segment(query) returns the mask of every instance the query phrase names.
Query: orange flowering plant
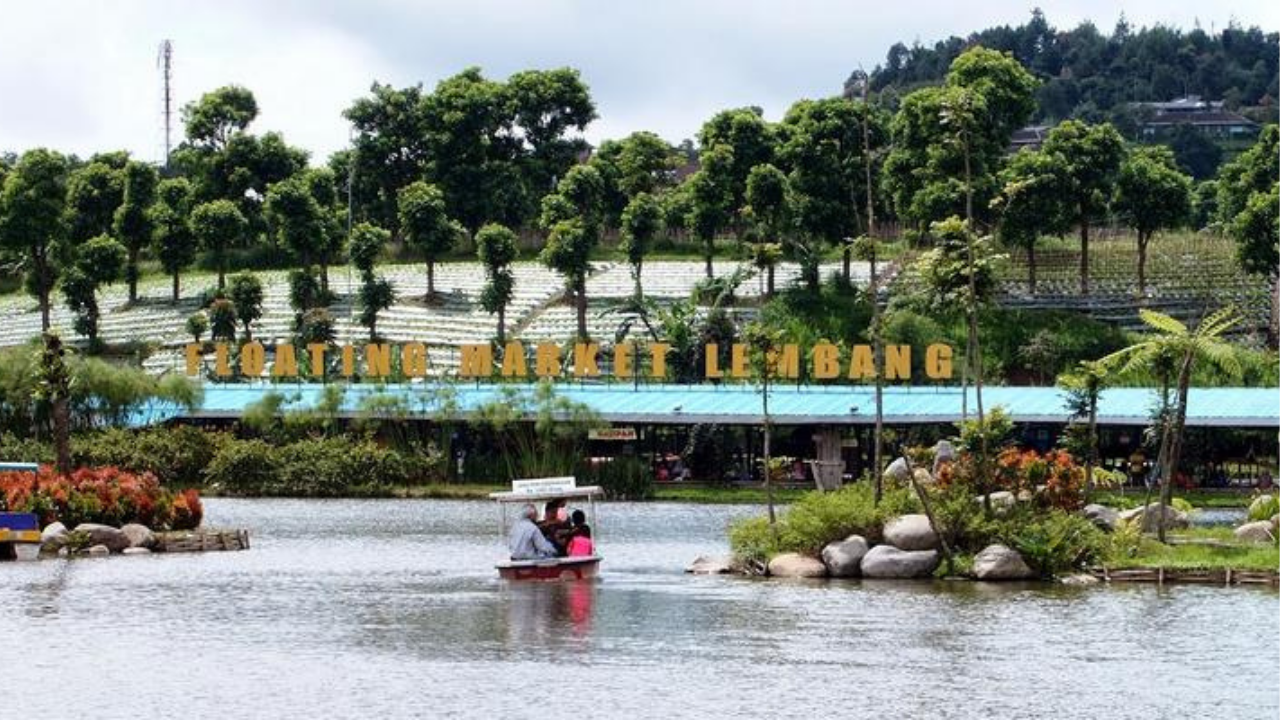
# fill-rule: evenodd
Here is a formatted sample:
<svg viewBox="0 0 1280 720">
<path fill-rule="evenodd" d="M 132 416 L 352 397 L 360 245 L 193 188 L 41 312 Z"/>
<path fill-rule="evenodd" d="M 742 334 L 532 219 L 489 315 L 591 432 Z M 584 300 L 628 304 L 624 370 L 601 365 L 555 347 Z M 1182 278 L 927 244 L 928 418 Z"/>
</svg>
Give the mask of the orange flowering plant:
<svg viewBox="0 0 1280 720">
<path fill-rule="evenodd" d="M 0 496 L 9 510 L 36 513 L 44 525 L 59 520 L 69 527 L 88 522 L 117 526 L 134 522 L 156 529 L 189 529 L 197 527 L 202 520 L 203 510 L 198 493 L 194 489 L 174 492 L 162 487 L 156 477 L 149 472 L 135 473 L 122 470 L 113 466 L 77 469 L 67 476 L 58 475 L 51 466 L 41 465 L 38 473 L 20 472 L 0 472 Z"/>
</svg>

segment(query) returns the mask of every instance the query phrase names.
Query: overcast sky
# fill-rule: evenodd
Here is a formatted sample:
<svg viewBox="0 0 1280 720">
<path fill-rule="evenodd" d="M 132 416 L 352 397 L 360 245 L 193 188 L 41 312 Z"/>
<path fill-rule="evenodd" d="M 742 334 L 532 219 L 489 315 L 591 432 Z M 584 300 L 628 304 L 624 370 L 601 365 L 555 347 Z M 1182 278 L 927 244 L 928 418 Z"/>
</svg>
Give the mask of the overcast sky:
<svg viewBox="0 0 1280 720">
<path fill-rule="evenodd" d="M 931 43 L 952 34 L 961 35 L 996 24 L 1022 24 L 1037 3 L 1055 27 L 1071 27 L 1086 17 L 1108 33 L 1123 11 L 1132 26 L 1156 24 L 1221 29 L 1232 20 L 1272 31 L 1280 28 L 1280 2 L 1269 0 L 1079 0 L 1075 2 L 987 0 L 945 3 L 919 0 L 754 2 L 750 0 L 609 2 L 468 0 L 453 3 L 398 0 L 223 0 L 198 2 L 121 0 L 7 0 L 0 14 L 0 151 L 46 146 L 83 155 L 122 147 L 147 160 L 162 156 L 161 92 L 155 54 L 162 38 L 173 40 L 175 109 L 217 85 L 240 83 L 255 92 L 262 113 L 252 129 L 282 131 L 290 143 L 307 148 L 317 162 L 347 143 L 348 127 L 340 113 L 375 80 L 400 86 L 421 82 L 427 87 L 469 65 L 479 65 L 490 78 L 501 79 L 517 70 L 568 65 L 579 69 L 592 91 L 600 116 L 585 133 L 592 142 L 648 128 L 675 142 L 692 135 L 711 112 L 728 107 L 759 105 L 775 120 L 794 99 L 836 94 L 852 68 L 874 68 L 894 41 Z"/>
</svg>

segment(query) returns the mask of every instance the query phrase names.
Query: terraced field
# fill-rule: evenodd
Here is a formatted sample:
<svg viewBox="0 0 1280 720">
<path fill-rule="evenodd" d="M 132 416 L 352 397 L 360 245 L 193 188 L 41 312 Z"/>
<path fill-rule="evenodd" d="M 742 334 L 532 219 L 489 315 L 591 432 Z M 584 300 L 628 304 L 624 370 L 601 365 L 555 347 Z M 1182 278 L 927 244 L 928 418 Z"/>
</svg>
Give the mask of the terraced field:
<svg viewBox="0 0 1280 720">
<path fill-rule="evenodd" d="M 439 299 L 428 306 L 420 301 L 427 288 L 423 265 L 388 265 L 379 269 L 395 286 L 398 301 L 379 315 L 378 333 L 391 342 L 420 341 L 431 347 L 433 367 L 443 371 L 457 366 L 457 346 L 493 337 L 497 320 L 478 305 L 484 277 L 480 264 L 460 262 L 437 264 L 435 281 Z M 168 278 L 150 277 L 140 282 L 139 301 L 129 306 L 123 283 L 100 290 L 101 338 L 110 345 L 141 343 L 151 347 L 143 366 L 154 372 L 183 369 L 182 349 L 189 338 L 184 329 L 186 318 L 199 309 L 199 294 L 216 283 L 213 274 L 184 275 L 181 301 L 171 302 Z M 563 340 L 572 336 L 577 326 L 573 309 L 561 302 L 562 278 L 537 263 L 515 263 L 515 298 L 506 315 L 511 337 L 528 341 Z M 595 262 L 588 284 L 590 334 L 610 341 L 629 316 L 614 311 L 634 290 L 630 267 L 624 263 Z M 656 261 L 644 266 L 643 281 L 646 295 L 661 303 L 687 298 L 705 273 L 702 261 Z M 289 338 L 294 314 L 288 303 L 287 271 L 259 271 L 265 286 L 264 316 L 252 325 L 254 337 L 266 342 Z M 34 298 L 19 294 L 0 295 L 0 347 L 22 344 L 40 333 L 40 319 Z M 330 288 L 339 298 L 330 308 L 335 317 L 339 343 L 367 338 L 367 330 L 357 322 L 354 298 L 359 279 L 342 266 L 330 270 Z M 69 342 L 79 340 L 72 329 L 73 317 L 58 295 L 55 299 L 52 324 Z M 799 267 L 785 264 L 777 270 L 776 283 L 780 288 L 798 279 Z M 739 297 L 760 295 L 764 285 L 754 277 L 739 287 Z M 739 265 L 726 260 L 713 265 L 717 276 L 729 276 Z M 854 265 L 854 282 L 866 282 L 866 267 Z M 838 271 L 838 264 L 823 265 L 823 274 Z"/>
</svg>

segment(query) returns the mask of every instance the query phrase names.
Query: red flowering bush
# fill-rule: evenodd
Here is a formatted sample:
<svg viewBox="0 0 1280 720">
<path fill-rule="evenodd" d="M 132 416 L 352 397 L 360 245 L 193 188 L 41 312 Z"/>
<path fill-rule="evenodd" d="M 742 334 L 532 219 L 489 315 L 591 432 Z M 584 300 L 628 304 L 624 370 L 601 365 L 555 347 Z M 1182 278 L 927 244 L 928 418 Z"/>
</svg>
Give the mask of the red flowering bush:
<svg viewBox="0 0 1280 720">
<path fill-rule="evenodd" d="M 117 526 L 134 522 L 156 529 L 189 529 L 197 527 L 202 520 L 203 510 L 198 494 L 193 489 L 175 493 L 162 487 L 156 477 L 149 472 L 131 473 L 112 466 L 77 469 L 68 476 L 59 476 L 51 466 L 42 465 L 37 475 L 27 472 L 0 472 L 0 497 L 11 511 L 37 513 L 43 525 L 59 520 L 69 527 L 88 522 Z"/>
<path fill-rule="evenodd" d="M 1025 490 L 1034 493 L 1037 500 L 1047 506 L 1068 510 L 1078 509 L 1083 503 L 1084 470 L 1076 465 L 1071 455 L 1063 450 L 1051 450 L 1043 454 L 1034 451 L 1009 448 L 1001 452 L 996 461 L 997 485 L 1016 493 Z"/>
</svg>

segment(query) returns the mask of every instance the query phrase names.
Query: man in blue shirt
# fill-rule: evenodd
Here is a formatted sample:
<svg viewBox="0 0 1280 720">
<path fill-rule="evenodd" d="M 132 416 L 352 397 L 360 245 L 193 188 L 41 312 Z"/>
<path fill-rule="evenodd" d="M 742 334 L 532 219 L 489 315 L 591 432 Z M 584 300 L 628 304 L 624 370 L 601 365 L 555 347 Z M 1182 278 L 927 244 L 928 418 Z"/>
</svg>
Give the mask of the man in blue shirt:
<svg viewBox="0 0 1280 720">
<path fill-rule="evenodd" d="M 527 504 L 522 507 L 520 518 L 516 520 L 511 529 L 509 537 L 509 546 L 512 560 L 527 560 L 554 557 L 558 555 L 556 548 L 546 538 L 534 522 L 537 512 L 534 504 Z"/>
</svg>

